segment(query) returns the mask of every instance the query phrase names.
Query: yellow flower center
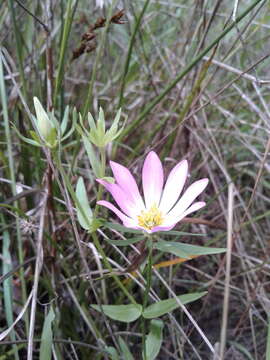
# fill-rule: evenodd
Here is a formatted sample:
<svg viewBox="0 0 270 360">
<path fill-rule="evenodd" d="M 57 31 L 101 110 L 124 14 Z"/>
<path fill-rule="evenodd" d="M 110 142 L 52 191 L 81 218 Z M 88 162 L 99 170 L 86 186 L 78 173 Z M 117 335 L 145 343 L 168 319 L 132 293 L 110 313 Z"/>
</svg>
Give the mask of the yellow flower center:
<svg viewBox="0 0 270 360">
<path fill-rule="evenodd" d="M 147 211 L 142 211 L 140 215 L 138 217 L 138 225 L 148 230 L 150 230 L 154 227 L 161 225 L 163 221 L 163 215 L 162 213 L 155 204 Z"/>
</svg>

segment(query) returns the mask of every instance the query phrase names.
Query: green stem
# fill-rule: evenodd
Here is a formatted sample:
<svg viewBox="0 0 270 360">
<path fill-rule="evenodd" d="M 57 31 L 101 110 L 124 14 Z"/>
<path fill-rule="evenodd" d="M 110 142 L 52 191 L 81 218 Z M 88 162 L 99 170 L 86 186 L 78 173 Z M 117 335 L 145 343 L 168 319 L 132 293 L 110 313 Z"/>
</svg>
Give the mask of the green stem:
<svg viewBox="0 0 270 360">
<path fill-rule="evenodd" d="M 106 158 L 106 152 L 105 148 L 99 148 L 101 161 L 101 177 L 103 177 L 105 176 Z M 96 205 L 94 211 L 94 218 L 96 217 L 99 205 L 98 206 L 97 201 L 101 200 L 101 199 L 103 192 L 103 186 L 100 184 L 99 183 L 98 189 Z"/>
<path fill-rule="evenodd" d="M 123 77 L 120 92 L 118 108 L 122 106 L 123 101 L 123 97 L 125 86 L 125 82 L 128 71 L 131 58 L 132 50 L 135 43 L 135 38 L 142 20 L 144 14 L 149 4 L 150 0 L 146 0 L 144 4 L 143 8 L 137 20 L 132 34 L 130 39 L 129 46 L 125 63 Z"/>
<path fill-rule="evenodd" d="M 11 181 L 11 187 L 13 196 L 16 196 L 17 193 L 16 188 L 16 184 L 15 169 L 14 158 L 12 148 L 12 141 L 10 128 L 10 124 L 8 116 L 8 110 L 6 92 L 4 77 L 4 73 L 2 59 L 2 54 L 0 50 L 0 96 L 2 105 L 2 109 L 4 122 L 5 134 L 7 146 L 8 163 L 9 167 L 9 173 Z M 21 229 L 19 219 L 16 215 L 16 229 L 18 252 L 19 265 L 24 264 L 23 243 L 21 233 Z M 21 266 L 19 273 L 20 280 L 21 284 L 23 304 L 27 302 L 27 293 L 25 277 L 24 270 Z M 27 336 L 29 332 L 29 326 L 28 311 L 25 311 L 24 318 Z M 17 209 L 20 205 L 15 200 L 14 205 Z"/>
<path fill-rule="evenodd" d="M 149 236 L 150 237 L 146 240 L 148 241 L 149 251 L 147 264 L 146 271 L 146 285 L 143 297 L 142 313 L 144 311 L 148 303 L 149 295 L 151 287 L 152 277 L 152 261 L 153 243 L 153 239 Z M 143 352 L 143 359 L 146 360 L 146 320 L 143 316 L 141 319 L 142 336 Z"/>
<path fill-rule="evenodd" d="M 85 105 L 83 109 L 82 119 L 84 121 L 86 117 L 89 110 L 89 107 L 92 100 L 94 84 L 96 78 L 98 67 L 101 63 L 101 57 L 103 50 L 105 42 L 107 31 L 111 20 L 113 8 L 116 4 L 116 0 L 112 1 L 112 2 L 108 12 L 104 29 L 102 33 L 100 44 L 98 48 L 98 49 L 95 61 L 92 72 L 92 75 L 90 80 L 86 98 Z"/>
<path fill-rule="evenodd" d="M 20 78 L 22 82 L 22 93 L 26 98 L 26 84 L 24 68 L 23 61 L 23 52 L 21 38 L 21 31 L 18 27 L 18 22 L 16 18 L 14 7 L 14 0 L 9 0 L 8 3 L 9 8 L 11 15 L 12 22 L 14 30 L 15 41 L 16 53 L 18 60 L 19 68 Z"/>
<path fill-rule="evenodd" d="M 67 6 L 66 14 L 66 18 L 64 24 L 63 32 L 61 40 L 60 48 L 60 52 L 58 64 L 56 80 L 55 83 L 54 96 L 53 103 L 55 108 L 57 100 L 58 93 L 61 87 L 63 79 L 64 71 L 64 66 L 66 59 L 66 54 L 68 42 L 69 37 L 72 23 L 77 5 L 77 1 L 75 2 L 73 10 L 72 7 L 73 1 L 69 0 Z"/>
<path fill-rule="evenodd" d="M 95 245 L 97 249 L 101 256 L 106 268 L 110 271 L 112 277 L 117 284 L 118 286 L 133 304 L 137 304 L 134 298 L 128 291 L 125 286 L 121 282 L 116 274 L 114 274 L 113 269 L 108 260 L 107 259 L 106 255 L 100 243 L 96 232 L 92 232 L 91 235 L 93 239 Z M 56 155 L 55 159 L 57 166 L 57 168 L 61 175 L 63 179 L 65 186 L 66 186 L 73 201 L 82 213 L 84 213 L 82 208 L 77 200 L 75 192 L 63 167 L 61 163 L 61 159 L 57 156 Z M 105 150 L 104 148 L 104 154 L 103 154 L 105 157 Z M 105 165 L 105 160 L 104 163 Z"/>
<path fill-rule="evenodd" d="M 119 287 L 131 302 L 136 305 L 137 304 L 134 298 L 128 291 L 119 278 L 115 273 L 114 275 L 113 269 L 108 260 L 107 261 L 107 257 L 100 243 L 96 232 L 94 232 L 91 234 L 95 245 L 99 253 L 101 254 L 102 258 L 103 261 L 106 267 L 110 272 L 110 274 Z"/>
</svg>

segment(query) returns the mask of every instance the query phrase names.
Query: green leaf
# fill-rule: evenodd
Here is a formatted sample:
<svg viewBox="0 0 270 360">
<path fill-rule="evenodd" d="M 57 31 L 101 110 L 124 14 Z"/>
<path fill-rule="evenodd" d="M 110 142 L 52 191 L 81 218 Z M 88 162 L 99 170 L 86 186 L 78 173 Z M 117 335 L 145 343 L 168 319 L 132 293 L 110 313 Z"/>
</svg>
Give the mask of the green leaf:
<svg viewBox="0 0 270 360">
<path fill-rule="evenodd" d="M 125 342 L 122 338 L 123 337 L 119 337 L 119 344 L 121 352 L 122 358 L 125 360 L 134 360 L 134 358 L 131 353 L 128 347 Z"/>
<path fill-rule="evenodd" d="M 68 121 L 69 113 L 69 106 L 67 106 L 65 110 L 63 118 L 61 124 L 60 129 L 61 127 L 61 136 L 63 136 L 66 130 Z"/>
<path fill-rule="evenodd" d="M 155 319 L 151 321 L 150 326 L 150 333 L 147 335 L 146 340 L 146 359 L 143 355 L 143 360 L 154 360 L 158 355 L 159 354 L 163 338 L 163 334 L 162 332 L 164 325 L 161 319 Z"/>
<path fill-rule="evenodd" d="M 38 142 L 36 141 L 23 136 L 23 135 L 20 134 L 20 133 L 15 126 L 14 124 L 13 127 L 13 128 L 19 137 L 25 142 L 29 144 L 34 146 L 41 147 L 41 145 L 39 141 L 38 139 Z"/>
<path fill-rule="evenodd" d="M 33 138 L 35 142 L 39 143 L 41 145 L 40 139 L 36 132 L 32 130 L 29 131 L 29 132 L 32 137 Z"/>
<path fill-rule="evenodd" d="M 170 298 L 172 299 L 162 300 L 157 302 L 147 307 L 144 311 L 142 315 L 144 318 L 149 319 L 155 318 L 161 316 L 170 312 L 174 310 L 179 307 L 179 305 L 176 300 L 175 298 Z M 186 304 L 194 301 L 200 298 L 206 294 L 208 292 L 201 292 L 199 293 L 194 293 L 186 294 L 178 296 L 177 297 L 182 304 Z"/>
<path fill-rule="evenodd" d="M 52 148 L 56 146 L 57 144 L 57 132 L 56 128 L 52 128 L 48 134 L 46 140 L 46 144 L 48 144 L 48 146 Z"/>
<path fill-rule="evenodd" d="M 112 141 L 114 138 L 117 132 L 118 128 L 118 123 L 120 119 L 121 115 L 121 109 L 119 109 L 113 122 L 110 128 L 106 133 L 106 141 Z"/>
<path fill-rule="evenodd" d="M 142 306 L 138 304 L 130 304 L 126 305 L 101 305 L 103 312 L 111 319 L 127 323 L 134 321 L 140 317 L 142 312 Z M 99 305 L 93 304 L 90 306 L 101 313 L 101 309 Z"/>
<path fill-rule="evenodd" d="M 77 214 L 79 223 L 84 229 L 89 230 L 91 229 L 92 217 L 92 211 L 89 205 L 86 191 L 83 179 L 81 176 L 78 180 L 76 188 L 76 194 L 79 204 L 80 204 L 80 208 L 76 205 Z"/>
<path fill-rule="evenodd" d="M 143 232 L 142 230 L 138 230 L 129 228 L 127 228 L 119 224 L 107 222 L 105 222 L 104 221 L 103 226 L 109 229 L 113 229 L 123 233 L 129 233 L 140 234 L 140 236 Z"/>
<path fill-rule="evenodd" d="M 87 153 L 91 166 L 96 177 L 99 178 L 102 176 L 100 161 L 97 156 L 91 143 L 85 135 L 82 135 L 82 139 L 84 144 L 85 149 Z"/>
<path fill-rule="evenodd" d="M 107 346 L 105 349 L 105 350 L 109 355 L 111 360 L 119 360 L 119 357 L 117 352 L 115 348 L 111 346 Z"/>
<path fill-rule="evenodd" d="M 103 109 L 100 106 L 99 111 L 99 116 L 97 121 L 97 125 L 98 133 L 101 135 L 105 135 L 105 121 Z"/>
<path fill-rule="evenodd" d="M 201 236 L 205 236 L 203 237 L 207 236 L 207 234 L 193 233 L 185 232 L 170 230 L 172 231 L 167 231 L 162 233 L 165 235 L 169 235 L 184 236 L 197 236 L 195 237 Z"/>
<path fill-rule="evenodd" d="M 154 248 L 159 250 L 163 252 L 167 252 L 183 258 L 189 258 L 190 256 L 197 255 L 202 255 L 217 254 L 226 252 L 226 248 L 216 248 L 192 245 L 178 242 L 158 241 L 158 242 L 154 244 Z"/>
<path fill-rule="evenodd" d="M 89 125 L 91 131 L 95 131 L 96 133 L 97 129 L 96 126 L 95 121 L 91 113 L 89 112 L 87 117 Z M 82 124 L 82 119 L 81 122 Z"/>
<path fill-rule="evenodd" d="M 52 323 L 55 317 L 55 314 L 52 306 L 51 305 L 50 310 L 45 319 L 42 332 L 41 341 L 40 351 L 39 360 L 51 360 L 52 346 L 53 333 L 52 332 Z"/>
<path fill-rule="evenodd" d="M 106 241 L 111 244 L 117 246 L 125 246 L 136 243 L 143 240 L 144 239 L 146 238 L 143 236 L 139 237 L 136 237 L 131 239 L 123 240 L 113 240 L 105 238 L 104 237 L 105 241 Z"/>
</svg>

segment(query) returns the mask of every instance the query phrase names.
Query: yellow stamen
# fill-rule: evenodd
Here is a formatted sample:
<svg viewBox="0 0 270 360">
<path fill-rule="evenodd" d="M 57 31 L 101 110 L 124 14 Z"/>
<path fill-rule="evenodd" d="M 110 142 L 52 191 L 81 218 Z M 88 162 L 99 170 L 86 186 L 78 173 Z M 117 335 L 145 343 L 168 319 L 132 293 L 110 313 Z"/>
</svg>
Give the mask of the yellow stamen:
<svg viewBox="0 0 270 360">
<path fill-rule="evenodd" d="M 139 226 L 143 227 L 148 230 L 150 230 L 154 227 L 161 225 L 164 219 L 163 220 L 163 215 L 162 213 L 155 204 L 147 211 L 142 211 L 140 215 L 138 217 L 138 222 Z"/>
</svg>

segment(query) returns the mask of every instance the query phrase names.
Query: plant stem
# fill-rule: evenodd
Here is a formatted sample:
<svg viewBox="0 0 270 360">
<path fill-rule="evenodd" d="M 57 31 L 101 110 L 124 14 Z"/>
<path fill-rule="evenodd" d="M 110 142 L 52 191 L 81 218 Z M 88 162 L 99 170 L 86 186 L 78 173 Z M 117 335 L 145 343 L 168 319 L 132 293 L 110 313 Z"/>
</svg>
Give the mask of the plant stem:
<svg viewBox="0 0 270 360">
<path fill-rule="evenodd" d="M 146 269 L 146 285 L 143 298 L 142 312 L 143 312 L 147 305 L 149 297 L 150 289 L 151 289 L 152 273 L 152 260 L 153 242 L 152 238 L 149 236 L 147 240 L 149 249 L 148 259 Z M 141 325 L 142 331 L 142 335 L 143 355 L 143 359 L 146 360 L 146 325 L 146 320 L 143 316 L 142 319 Z"/>
<path fill-rule="evenodd" d="M 89 84 L 86 98 L 85 103 L 82 114 L 83 121 L 84 121 L 86 117 L 89 110 L 89 107 L 92 102 L 93 98 L 93 94 L 94 84 L 97 76 L 98 68 L 98 67 L 101 63 L 101 58 L 103 51 L 106 38 L 106 36 L 110 23 L 111 18 L 113 11 L 113 9 L 116 4 L 116 0 L 113 0 L 109 8 L 104 29 L 101 36 L 100 44 L 98 48 L 96 58 L 93 66 L 92 75 Z"/>
<path fill-rule="evenodd" d="M 148 6 L 150 1 L 146 0 L 144 4 L 143 8 L 137 20 L 133 31 L 130 40 L 126 59 L 124 67 L 124 71 L 122 81 L 119 98 L 118 108 L 121 108 L 123 101 L 124 92 L 125 88 L 125 82 L 128 72 L 131 58 L 133 47 L 135 43 L 135 38 L 140 26 L 144 14 Z"/>
<path fill-rule="evenodd" d="M 105 175 L 106 157 L 106 152 L 104 146 L 103 148 L 99 148 L 101 161 L 101 177 L 104 177 Z M 99 183 L 97 197 L 97 201 L 101 200 L 102 195 L 103 191 L 103 186 L 100 184 Z M 99 204 L 98 206 L 97 202 L 94 211 L 94 218 L 96 217 Z"/>
</svg>

